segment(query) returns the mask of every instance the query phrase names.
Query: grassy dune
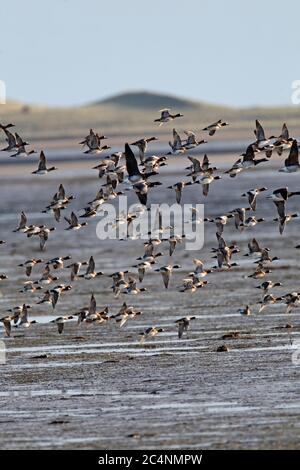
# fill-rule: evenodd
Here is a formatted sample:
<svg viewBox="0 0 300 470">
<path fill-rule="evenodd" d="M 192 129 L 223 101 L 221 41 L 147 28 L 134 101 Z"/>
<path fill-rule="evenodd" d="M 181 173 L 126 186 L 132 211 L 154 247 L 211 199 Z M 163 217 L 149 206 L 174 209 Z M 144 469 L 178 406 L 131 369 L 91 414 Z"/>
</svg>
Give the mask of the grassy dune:
<svg viewBox="0 0 300 470">
<path fill-rule="evenodd" d="M 242 138 L 249 137 L 249 133 L 253 128 L 253 121 L 257 118 L 261 119 L 268 132 L 273 133 L 279 133 L 282 123 L 286 121 L 294 134 L 298 136 L 298 130 L 300 126 L 300 116 L 299 107 L 295 106 L 275 108 L 246 108 L 240 109 L 214 105 L 170 96 L 143 92 L 136 93 L 126 93 L 95 103 L 78 107 L 52 107 L 24 105 L 23 103 L 9 102 L 5 105 L 0 105 L 0 122 L 13 121 L 26 137 L 33 139 L 53 139 L 76 138 L 85 134 L 90 127 L 98 129 L 112 137 L 127 135 L 131 136 L 152 134 L 161 135 L 169 131 L 172 125 L 157 127 L 153 121 L 158 115 L 158 109 L 166 106 L 172 108 L 174 112 L 183 111 L 184 119 L 176 120 L 176 126 L 179 130 L 190 129 L 198 132 L 207 124 L 220 118 L 228 120 L 231 124 L 227 132 L 222 134 L 222 138 Z"/>
</svg>

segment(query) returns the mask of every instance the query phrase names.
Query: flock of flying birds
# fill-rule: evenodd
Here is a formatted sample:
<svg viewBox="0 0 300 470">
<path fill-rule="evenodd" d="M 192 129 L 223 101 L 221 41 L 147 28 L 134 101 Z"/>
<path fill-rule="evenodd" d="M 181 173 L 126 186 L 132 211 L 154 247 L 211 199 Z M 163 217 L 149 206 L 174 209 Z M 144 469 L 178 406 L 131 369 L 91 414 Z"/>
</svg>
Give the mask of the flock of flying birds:
<svg viewBox="0 0 300 470">
<path fill-rule="evenodd" d="M 130 190 L 135 192 L 140 204 L 139 210 L 120 217 L 115 221 L 116 225 L 123 223 L 127 224 L 127 238 L 131 222 L 142 212 L 149 209 L 148 198 L 151 189 L 162 184 L 157 179 L 160 167 L 167 165 L 169 155 L 185 154 L 190 150 L 206 143 L 204 139 L 198 140 L 193 132 L 185 130 L 185 137 L 181 138 L 178 132 L 173 128 L 173 140 L 169 142 L 170 152 L 161 156 L 147 156 L 148 144 L 159 139 L 155 137 L 143 138 L 130 144 L 126 143 L 124 152 L 118 152 L 103 158 L 93 169 L 97 170 L 100 178 L 106 180 L 94 198 L 85 206 L 83 215 L 79 215 L 72 211 L 69 217 L 63 217 L 67 225 L 64 230 L 80 230 L 89 224 L 84 220 L 100 216 L 103 204 Z M 216 226 L 217 247 L 212 249 L 218 265 L 208 270 L 200 259 L 193 259 L 194 268 L 183 281 L 178 291 L 192 293 L 208 285 L 205 277 L 222 268 L 230 269 L 238 264 L 231 261 L 234 254 L 240 252 L 239 246 L 226 244 L 223 232 L 229 219 L 233 218 L 236 230 L 242 231 L 264 221 L 254 215 L 247 215 L 248 211 L 255 214 L 258 196 L 268 188 L 252 188 L 241 196 L 247 198 L 249 206 L 235 208 L 231 211 L 213 219 L 200 219 L 196 209 L 191 209 L 192 223 L 213 222 Z M 37 258 L 25 260 L 20 266 L 25 269 L 25 274 L 29 279 L 38 264 L 45 266 L 39 280 L 27 280 L 19 292 L 30 293 L 41 291 L 43 297 L 35 303 L 50 305 L 54 310 L 62 294 L 72 289 L 72 285 L 54 283 L 60 279 L 53 273 L 59 269 L 69 269 L 71 282 L 83 279 L 92 280 L 105 274 L 96 270 L 94 256 L 83 262 L 71 260 L 71 256 L 59 256 L 46 261 Z M 289 136 L 287 125 L 283 125 L 281 135 L 267 138 L 260 122 L 256 119 L 255 140 L 225 174 L 234 179 L 239 173 L 269 161 L 274 151 L 280 156 L 285 151 L 289 152 L 280 171 L 290 173 L 300 171 L 297 140 Z M 119 271 L 108 275 L 112 280 L 112 291 L 116 297 L 124 295 L 138 295 L 148 289 L 140 286 L 147 270 L 152 269 L 162 254 L 157 248 L 161 243 L 168 243 L 170 260 L 178 244 L 182 242 L 185 235 L 170 232 L 168 237 L 164 238 L 165 231 L 173 227 L 162 227 L 162 219 L 160 211 L 158 215 L 159 224 L 155 234 L 149 233 L 148 241 L 144 243 L 145 251 L 133 267 L 137 272 L 137 276 L 127 271 Z M 270 264 L 279 258 L 271 256 L 269 248 L 263 247 L 254 238 L 249 241 L 247 255 L 255 258 L 256 268 L 249 277 L 264 281 L 258 287 L 263 293 L 259 313 L 269 305 L 281 302 L 287 305 L 287 312 L 300 305 L 300 292 L 290 292 L 280 297 L 273 296 L 269 291 L 282 283 L 265 280 Z M 69 316 L 61 316 L 53 320 L 61 334 L 67 321 L 77 318 L 77 322 L 102 324 L 114 319 L 121 327 L 143 312 L 124 302 L 117 314 L 111 314 L 108 307 L 98 312 L 95 296 L 92 292 L 89 306 Z M 201 184 L 204 197 L 208 196 L 210 185 L 222 177 L 215 174 L 219 169 L 211 166 L 208 158 L 205 154 L 202 161 L 188 155 L 191 165 L 186 168 L 188 180 L 177 182 L 167 188 L 175 191 L 176 203 L 181 204 L 182 192 L 186 186 Z M 300 194 L 284 187 L 276 189 L 267 196 L 275 204 L 278 214 L 277 220 L 280 234 L 284 231 L 286 224 L 299 215 L 286 213 L 286 205 L 289 198 Z M 28 327 L 37 322 L 28 318 L 28 311 L 32 306 L 25 304 L 10 308 L 0 321 L 3 325 L 6 336 L 11 336 L 12 327 Z M 22 211 L 19 223 L 14 232 L 39 239 L 40 251 L 44 251 L 50 235 L 57 228 L 44 225 L 28 224 L 27 215 Z M 7 145 L 2 151 L 10 152 L 12 157 L 27 157 L 36 152 L 26 148 L 30 145 L 17 134 L 10 131 L 14 124 L 0 125 L 0 129 L 5 134 Z M 59 188 L 42 212 L 52 214 L 56 222 L 61 222 L 61 213 L 68 208 L 75 196 L 67 193 L 61 183 Z M 80 143 L 85 149 L 85 154 L 98 155 L 111 148 L 107 145 L 101 145 L 106 136 L 96 133 L 91 128 L 89 133 Z M 182 268 L 177 263 L 156 267 L 155 271 L 161 273 L 164 286 L 168 289 L 173 270 Z M 58 169 L 47 165 L 45 153 L 41 150 L 38 167 L 32 174 L 43 175 Z M 176 320 L 179 339 L 189 329 L 190 323 L 195 317 L 187 316 Z M 181 114 L 171 114 L 169 109 L 163 109 L 159 118 L 154 120 L 160 125 L 184 116 Z M 141 343 L 165 330 L 154 325 L 140 333 Z M 202 129 L 211 136 L 229 124 L 220 120 Z M 251 314 L 251 308 L 247 305 L 238 311 L 245 316 Z M 138 148 L 139 163 L 133 151 L 131 147 Z M 0 272 L 0 283 L 8 278 Z M 79 273 L 84 266 L 85 272 Z M 0 240 L 0 246 L 6 243 Z"/>
</svg>

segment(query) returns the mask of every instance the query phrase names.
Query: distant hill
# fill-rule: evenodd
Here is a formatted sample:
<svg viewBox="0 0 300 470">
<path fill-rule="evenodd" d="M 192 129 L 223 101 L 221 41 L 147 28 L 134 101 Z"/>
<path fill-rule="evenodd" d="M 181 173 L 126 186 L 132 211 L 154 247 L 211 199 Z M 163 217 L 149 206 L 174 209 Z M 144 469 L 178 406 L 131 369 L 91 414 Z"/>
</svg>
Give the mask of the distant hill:
<svg viewBox="0 0 300 470">
<path fill-rule="evenodd" d="M 159 128 L 153 120 L 159 115 L 158 111 L 165 107 L 171 108 L 173 112 L 182 112 L 184 117 L 175 121 L 176 128 L 181 132 L 186 129 L 195 131 L 198 135 L 204 126 L 221 118 L 229 122 L 230 126 L 226 132 L 221 132 L 213 139 L 239 139 L 252 138 L 255 119 L 260 119 L 265 128 L 268 135 L 279 135 L 283 122 L 287 122 L 292 135 L 299 136 L 300 122 L 299 106 L 276 107 L 278 108 L 265 107 L 237 108 L 186 99 L 166 94 L 162 94 L 145 91 L 125 92 L 100 101 L 81 106 L 65 107 L 52 107 L 8 101 L 6 105 L 0 105 L 0 122 L 12 122 L 16 124 L 16 130 L 20 131 L 26 140 L 39 139 L 73 138 L 77 141 L 79 136 L 85 136 L 88 129 L 95 128 L 109 136 L 131 136 L 135 139 L 144 135 L 156 135 L 168 139 L 172 130 L 173 122 Z M 5 135 L 0 131 L 0 147 Z"/>
<path fill-rule="evenodd" d="M 165 107 L 174 109 L 196 109 L 210 107 L 215 107 L 211 105 L 178 97 L 172 95 L 143 91 L 138 91 L 136 92 L 126 92 L 112 96 L 98 102 L 92 103 L 93 106 L 101 104 L 144 109 L 154 109 L 156 111 Z"/>
</svg>

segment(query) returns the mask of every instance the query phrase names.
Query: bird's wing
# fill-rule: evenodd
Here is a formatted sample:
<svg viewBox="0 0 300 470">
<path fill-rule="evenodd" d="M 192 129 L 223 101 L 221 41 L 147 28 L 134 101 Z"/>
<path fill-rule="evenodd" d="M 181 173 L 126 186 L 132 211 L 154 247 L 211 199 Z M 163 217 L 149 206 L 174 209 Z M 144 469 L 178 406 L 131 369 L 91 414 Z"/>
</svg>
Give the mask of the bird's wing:
<svg viewBox="0 0 300 470">
<path fill-rule="evenodd" d="M 154 245 L 152 243 L 148 243 L 145 247 L 145 255 L 148 256 L 152 256 L 153 254 L 154 249 Z"/>
<path fill-rule="evenodd" d="M 178 338 L 180 339 L 182 337 L 184 330 L 184 323 L 185 322 L 182 321 L 178 322 Z"/>
<path fill-rule="evenodd" d="M 299 165 L 299 152 L 298 147 L 297 140 L 293 140 L 292 146 L 288 157 L 285 161 L 285 166 L 288 166 Z"/>
<path fill-rule="evenodd" d="M 262 126 L 258 120 L 256 120 L 256 130 L 255 134 L 258 141 L 262 141 L 267 139 L 265 139 L 265 134 L 264 130 Z"/>
<path fill-rule="evenodd" d="M 3 323 L 5 329 L 5 333 L 7 337 L 10 337 L 11 331 L 11 322 L 8 320 L 4 320 Z"/>
<path fill-rule="evenodd" d="M 41 151 L 39 159 L 38 171 L 41 171 L 46 170 L 46 159 L 45 155 L 43 151 Z"/>
<path fill-rule="evenodd" d="M 86 272 L 87 274 L 94 273 L 95 269 L 95 262 L 93 256 L 91 256 L 89 260 L 88 269 L 87 267 L 87 272 Z"/>
<path fill-rule="evenodd" d="M 202 168 L 205 172 L 206 171 L 209 169 L 209 160 L 206 154 L 205 154 L 202 161 Z"/>
<path fill-rule="evenodd" d="M 261 249 L 256 239 L 254 237 L 249 243 L 249 248 L 251 245 L 251 250 L 255 252 L 260 252 L 261 250 Z"/>
<path fill-rule="evenodd" d="M 96 313 L 96 300 L 94 296 L 94 294 L 91 295 L 91 296 L 89 308 L 89 315 L 92 315 Z"/>
<path fill-rule="evenodd" d="M 182 146 L 182 142 L 180 137 L 176 130 L 177 129 L 173 129 L 173 135 L 174 147 L 178 149 L 179 148 Z"/>
<path fill-rule="evenodd" d="M 32 266 L 27 266 L 26 269 L 26 275 L 29 277 L 31 274 L 32 270 Z"/>
<path fill-rule="evenodd" d="M 255 156 L 254 150 L 252 144 L 251 144 L 247 147 L 245 155 L 243 158 L 243 161 L 250 161 L 254 160 Z"/>
<path fill-rule="evenodd" d="M 282 131 L 281 136 L 283 139 L 288 140 L 289 138 L 289 133 L 286 123 L 284 123 L 282 127 Z"/>
<path fill-rule="evenodd" d="M 75 213 L 73 211 L 71 214 L 71 225 L 76 226 L 78 223 L 78 219 Z"/>
<path fill-rule="evenodd" d="M 65 190 L 63 184 L 60 184 L 58 192 L 58 195 L 59 199 L 64 199 L 65 197 Z"/>
<path fill-rule="evenodd" d="M 128 143 L 126 143 L 125 145 L 125 149 L 126 167 L 127 171 L 129 176 L 138 175 L 140 175 L 140 171 L 139 171 L 137 162 L 133 152 L 132 151 Z"/>
<path fill-rule="evenodd" d="M 188 159 L 192 162 L 194 171 L 196 172 L 200 172 L 201 170 L 201 165 L 199 160 L 193 157 L 188 156 Z"/>
<path fill-rule="evenodd" d="M 285 211 L 285 201 L 274 201 L 275 204 L 278 212 L 278 214 L 281 219 L 285 217 L 286 216 Z"/>
<path fill-rule="evenodd" d="M 24 228 L 26 226 L 27 222 L 27 218 L 24 212 L 22 212 L 21 215 L 20 224 L 20 228 Z"/>
<path fill-rule="evenodd" d="M 170 276 L 170 274 L 167 270 L 167 272 L 165 271 L 163 271 L 161 272 L 164 284 L 166 288 L 168 288 Z"/>
</svg>

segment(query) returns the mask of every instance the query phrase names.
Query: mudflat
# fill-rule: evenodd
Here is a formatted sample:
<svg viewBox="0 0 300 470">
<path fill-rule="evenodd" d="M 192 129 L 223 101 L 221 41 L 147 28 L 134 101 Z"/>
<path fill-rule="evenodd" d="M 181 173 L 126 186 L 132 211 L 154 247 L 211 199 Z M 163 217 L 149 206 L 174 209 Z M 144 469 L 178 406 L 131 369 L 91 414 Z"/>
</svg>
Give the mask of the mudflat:
<svg viewBox="0 0 300 470">
<path fill-rule="evenodd" d="M 233 256 L 237 267 L 215 271 L 207 276 L 208 285 L 192 294 L 178 291 L 182 281 L 193 268 L 193 258 L 200 258 L 208 268 L 216 265 L 210 249 L 217 246 L 214 223 L 205 223 L 205 246 L 199 251 L 186 251 L 183 243 L 177 246 L 171 259 L 168 255 L 168 245 L 163 243 L 158 248 L 166 253 L 157 264 L 178 263 L 183 267 L 173 273 L 168 291 L 164 288 L 160 273 L 148 271 L 142 284 L 148 290 L 136 296 L 113 296 L 109 274 L 119 270 L 136 271 L 132 267 L 143 253 L 143 240 L 99 240 L 96 235 L 97 217 L 88 221 L 88 226 L 78 231 L 65 231 L 66 222 L 55 223 L 52 215 L 41 213 L 62 182 L 68 193 L 77 197 L 62 215 L 81 209 L 93 198 L 103 182 L 91 168 L 94 164 L 83 159 L 79 162 L 61 164 L 60 170 L 46 177 L 31 175 L 29 165 L 1 166 L 0 185 L 0 238 L 7 241 L 0 248 L 0 274 L 5 273 L 9 279 L 0 283 L 0 301 L 1 317 L 10 308 L 25 302 L 31 305 L 28 316 L 38 322 L 27 329 L 13 328 L 11 338 L 4 338 L 4 330 L 0 326 L 0 335 L 6 347 L 6 363 L 0 365 L 0 448 L 5 449 L 114 449 L 244 449 L 294 449 L 300 447 L 300 367 L 297 352 L 300 347 L 300 321 L 299 308 L 286 315 L 286 305 L 279 303 L 258 313 L 261 290 L 254 288 L 262 282 L 248 277 L 256 267 L 252 259 L 245 257 L 248 241 L 254 237 L 280 259 L 271 264 L 272 272 L 265 278 L 283 283 L 273 293 L 279 296 L 298 289 L 300 251 L 294 248 L 299 242 L 299 220 L 295 219 L 288 224 L 282 236 L 278 232 L 276 207 L 264 194 L 259 195 L 256 214 L 266 221 L 239 233 L 230 220 L 224 230 L 225 241 L 239 245 L 241 252 Z M 203 197 L 200 184 L 184 189 L 182 203 L 205 203 L 205 217 L 215 217 L 248 203 L 240 194 L 251 188 L 265 186 L 271 191 L 286 186 L 291 190 L 300 190 L 299 175 L 277 173 L 283 161 L 275 155 L 267 164 L 245 172 L 232 179 L 222 173 L 230 164 L 228 155 L 211 155 L 210 161 L 221 170 L 222 180 L 212 183 L 207 199 Z M 40 257 L 45 260 L 69 254 L 75 262 L 94 256 L 97 268 L 106 274 L 94 280 L 73 281 L 72 290 L 63 295 L 55 307 L 36 304 L 42 293 L 25 294 L 18 292 L 27 280 L 23 269 L 17 266 L 27 259 Z M 75 320 L 67 322 L 60 336 L 51 320 L 62 315 L 71 315 L 87 305 L 93 291 L 98 309 L 108 306 L 110 314 L 116 314 L 124 300 L 143 312 L 121 328 L 113 319 L 102 325 L 77 325 Z M 170 159 L 168 166 L 161 169 L 159 179 L 164 184 L 150 192 L 150 203 L 175 202 L 175 193 L 165 187 L 181 180 L 189 163 L 185 155 Z M 56 231 L 51 234 L 44 253 L 40 253 L 38 239 L 11 232 L 17 226 L 21 210 L 27 214 L 30 223 L 56 226 Z M 186 315 L 196 316 L 188 333 L 179 341 L 175 320 Z M 164 328 L 164 332 L 143 344 L 139 345 L 139 333 L 153 325 Z M 300 210 L 300 197 L 294 196 L 287 203 L 289 214 Z M 68 268 L 55 271 L 60 283 L 70 283 Z M 253 315 L 243 316 L 236 311 L 248 303 Z M 43 267 L 35 266 L 31 279 L 39 279 Z M 130 202 L 135 202 L 136 195 L 128 192 Z M 225 344 L 228 351 L 218 351 Z"/>
</svg>

